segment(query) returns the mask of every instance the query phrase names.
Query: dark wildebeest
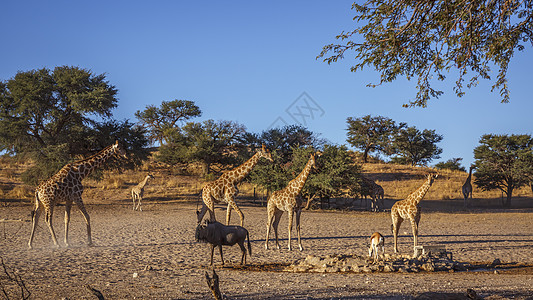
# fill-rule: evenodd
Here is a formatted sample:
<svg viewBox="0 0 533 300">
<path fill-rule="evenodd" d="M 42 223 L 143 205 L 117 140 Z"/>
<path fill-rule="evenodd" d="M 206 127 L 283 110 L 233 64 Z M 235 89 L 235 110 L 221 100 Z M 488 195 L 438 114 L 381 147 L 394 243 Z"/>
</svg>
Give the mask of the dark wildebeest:
<svg viewBox="0 0 533 300">
<path fill-rule="evenodd" d="M 241 265 L 246 264 L 246 250 L 244 246 L 245 239 L 248 238 L 248 251 L 250 255 L 252 254 L 248 231 L 244 228 L 240 226 L 227 226 L 215 221 L 216 222 L 205 222 L 197 226 L 195 235 L 196 241 L 202 241 L 210 244 L 211 250 L 211 265 L 213 265 L 213 259 L 214 247 L 218 245 L 223 266 L 224 262 L 222 250 L 222 245 L 232 246 L 238 243 L 242 252 Z"/>
</svg>

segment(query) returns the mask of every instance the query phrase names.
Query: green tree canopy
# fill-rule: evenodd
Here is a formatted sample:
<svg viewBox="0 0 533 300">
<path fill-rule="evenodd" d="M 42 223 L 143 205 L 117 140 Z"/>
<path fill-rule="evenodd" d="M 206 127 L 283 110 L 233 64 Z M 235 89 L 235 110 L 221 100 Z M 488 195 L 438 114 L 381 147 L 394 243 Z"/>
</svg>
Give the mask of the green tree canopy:
<svg viewBox="0 0 533 300">
<path fill-rule="evenodd" d="M 360 167 L 353 160 L 345 146 L 337 146 L 325 144 L 321 152 L 321 156 L 316 158 L 316 168 L 309 176 L 303 189 L 301 195 L 309 200 L 315 198 L 327 199 L 328 198 L 356 194 L 359 188 L 358 181 L 360 174 Z M 270 192 L 280 190 L 286 187 L 289 181 L 298 176 L 310 158 L 311 153 L 317 151 L 312 147 L 305 147 L 293 146 L 290 158 L 286 163 L 280 163 L 281 159 L 274 150 L 272 156 L 274 163 L 260 165 L 253 170 L 250 176 L 250 181 L 254 184 L 261 186 Z"/>
<path fill-rule="evenodd" d="M 489 134 L 481 136 L 480 145 L 474 149 L 475 165 L 476 169 L 475 176 L 475 183 L 484 190 L 492 190 L 497 189 L 506 194 L 506 200 L 504 204 L 507 208 L 511 206 L 511 200 L 514 189 L 521 187 L 530 183 L 533 178 L 533 138 L 529 135 L 502 135 Z"/>
<path fill-rule="evenodd" d="M 85 129 L 96 123 L 93 119 L 89 118 L 92 114 L 98 117 L 108 118 L 112 115 L 110 110 L 117 106 L 117 89 L 105 80 L 105 75 L 94 75 L 90 71 L 76 67 L 62 66 L 51 71 L 46 68 L 17 73 L 14 78 L 8 80 L 0 85 L 0 149 L 15 153 L 19 153 L 31 151 L 38 151 L 49 145 L 57 145 L 82 140 Z M 68 151 L 77 151 L 72 148 Z"/>
<path fill-rule="evenodd" d="M 143 133 L 132 127 L 128 120 L 122 123 L 111 120 L 112 114 L 111 110 L 117 106 L 117 89 L 106 80 L 105 74 L 95 75 L 89 70 L 68 66 L 60 66 L 52 71 L 46 68 L 17 73 L 13 78 L 0 83 L 0 149 L 9 153 L 32 158 L 36 163 L 35 167 L 27 171 L 22 178 L 28 183 L 34 183 L 49 176 L 70 161 L 90 155 L 119 140 L 128 151 L 134 146 L 144 145 L 145 139 Z M 146 153 L 138 150 L 139 157 L 145 157 Z M 132 159 L 131 163 L 139 162 Z"/>
<path fill-rule="evenodd" d="M 391 141 L 393 137 L 398 131 L 401 128 L 405 127 L 406 123 L 401 123 L 398 125 L 391 119 L 386 117 L 366 115 L 360 118 L 347 117 L 348 126 L 347 131 L 347 142 L 354 147 L 363 150 L 363 160 L 366 164 L 369 153 L 375 152 L 389 154 L 391 153 Z"/>
<path fill-rule="evenodd" d="M 238 148 L 242 146 L 239 142 L 241 137 L 245 132 L 245 127 L 237 123 L 230 121 L 221 121 L 207 120 L 200 123 L 194 122 L 190 122 L 169 136 L 169 142 L 160 147 L 160 152 L 157 159 L 163 162 L 171 164 L 197 162 L 201 164 L 203 169 L 203 175 L 206 176 L 212 172 L 212 165 L 217 164 L 224 166 L 230 166 L 239 162 L 238 155 Z"/>
<path fill-rule="evenodd" d="M 291 160 L 292 151 L 294 148 L 307 147 L 320 148 L 325 142 L 316 135 L 316 134 L 304 127 L 299 125 L 290 125 L 279 128 L 274 128 L 264 131 L 256 137 L 258 144 L 265 144 L 268 149 L 275 150 L 281 159 L 280 163 L 285 163 Z"/>
<path fill-rule="evenodd" d="M 443 137 L 435 132 L 435 130 L 424 129 L 423 131 L 418 130 L 415 126 L 399 130 L 393 141 L 393 145 L 396 157 L 393 157 L 392 161 L 397 163 L 414 165 L 425 165 L 431 161 L 431 160 L 440 158 L 441 151 L 443 150 L 435 145 L 443 139 Z"/>
<path fill-rule="evenodd" d="M 443 92 L 433 88 L 434 80 L 445 81 L 447 73 L 457 74 L 454 90 L 457 96 L 464 95 L 464 83 L 469 88 L 475 86 L 480 79 L 491 80 L 491 67 L 499 68 L 492 89 L 498 89 L 502 98 L 502 102 L 509 102 L 510 94 L 506 76 L 511 59 L 517 50 L 522 50 L 533 41 L 533 5 L 531 1 L 501 1 L 485 0 L 463 1 L 426 0 L 422 1 L 394 0 L 383 1 L 369 0 L 362 4 L 353 3 L 352 8 L 356 13 L 354 19 L 358 24 L 355 30 L 340 33 L 337 37 L 343 43 L 326 45 L 317 58 L 324 57 L 324 61 L 329 64 L 343 58 L 350 51 L 354 51 L 356 62 L 350 69 L 355 72 L 369 66 L 381 73 L 379 84 L 395 81 L 400 75 L 409 79 L 418 78 L 416 98 L 403 106 L 426 106 L 429 99 L 440 96 Z"/>
<path fill-rule="evenodd" d="M 137 111 L 135 114 L 136 118 L 139 119 L 141 124 L 147 128 L 151 142 L 157 141 L 161 145 L 167 142 L 168 137 L 177 129 L 178 122 L 182 122 L 191 118 L 201 116 L 202 113 L 198 106 L 192 101 L 186 100 L 163 101 L 160 107 L 158 107 L 151 105 L 147 106 L 144 111 Z"/>
<path fill-rule="evenodd" d="M 454 171 L 461 171 L 466 172 L 466 169 L 462 166 L 461 165 L 462 158 L 452 158 L 444 162 L 440 162 L 436 164 L 435 163 L 435 168 L 438 169 L 446 169 Z"/>
</svg>

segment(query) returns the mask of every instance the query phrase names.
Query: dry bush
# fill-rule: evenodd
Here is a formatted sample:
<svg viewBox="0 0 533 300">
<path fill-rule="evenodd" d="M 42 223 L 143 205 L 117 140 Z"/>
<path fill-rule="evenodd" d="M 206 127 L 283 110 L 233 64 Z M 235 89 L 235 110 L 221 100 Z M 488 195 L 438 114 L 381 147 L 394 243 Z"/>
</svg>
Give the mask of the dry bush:
<svg viewBox="0 0 533 300">
<path fill-rule="evenodd" d="M 12 198 L 14 199 L 29 200 L 33 199 L 34 195 L 34 189 L 30 187 L 25 185 L 20 184 L 18 185 L 17 185 L 11 190 L 7 193 L 6 197 Z"/>
</svg>

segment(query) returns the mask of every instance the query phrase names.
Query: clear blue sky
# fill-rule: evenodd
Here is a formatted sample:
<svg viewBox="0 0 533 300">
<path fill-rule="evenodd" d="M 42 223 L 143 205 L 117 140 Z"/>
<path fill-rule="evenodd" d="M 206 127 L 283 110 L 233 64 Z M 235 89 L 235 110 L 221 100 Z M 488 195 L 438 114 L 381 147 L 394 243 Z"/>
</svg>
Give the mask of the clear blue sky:
<svg viewBox="0 0 533 300">
<path fill-rule="evenodd" d="M 438 147 L 443 148 L 442 158 L 431 164 L 460 156 L 465 167 L 473 161 L 473 149 L 478 145 L 480 136 L 487 133 L 510 134 L 533 134 L 531 76 L 533 61 L 531 49 L 516 54 L 508 72 L 512 103 L 501 105 L 499 94 L 490 92 L 491 82 L 482 82 L 462 98 L 457 98 L 451 89 L 455 78 L 444 84 L 445 95 L 431 101 L 428 108 L 402 108 L 415 94 L 415 83 L 402 80 L 376 88 L 365 87 L 368 82 L 377 83 L 378 74 L 370 69 L 356 73 L 348 71 L 353 61 L 348 54 L 343 61 L 330 65 L 315 59 L 324 45 L 335 41 L 334 37 L 342 31 L 354 29 L 352 1 L 66 1 L 5 1 L 0 12 L 0 29 L 2 40 L 0 51 L 0 80 L 10 79 L 18 72 L 46 67 L 52 69 L 56 66 L 71 65 L 91 70 L 95 74 L 106 73 L 108 81 L 118 88 L 119 107 L 113 111 L 115 119 L 137 121 L 133 114 L 149 105 L 158 105 L 164 100 L 185 99 L 194 101 L 203 111 L 203 116 L 194 120 L 232 120 L 246 126 L 248 131 L 260 133 L 271 126 L 300 123 L 333 143 L 346 144 L 346 118 L 379 115 L 422 129 L 433 129 L 445 137 Z M 309 115 L 302 119 L 300 113 Z"/>
</svg>

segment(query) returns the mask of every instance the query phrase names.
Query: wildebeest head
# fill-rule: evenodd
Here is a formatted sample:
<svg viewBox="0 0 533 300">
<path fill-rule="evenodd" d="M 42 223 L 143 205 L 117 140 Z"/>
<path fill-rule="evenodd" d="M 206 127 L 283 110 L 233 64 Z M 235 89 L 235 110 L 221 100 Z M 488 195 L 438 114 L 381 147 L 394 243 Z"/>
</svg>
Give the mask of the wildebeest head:
<svg viewBox="0 0 533 300">
<path fill-rule="evenodd" d="M 197 225 L 195 233 L 195 239 L 197 242 L 201 241 L 208 242 L 205 240 L 207 233 L 207 223 L 205 222 Z"/>
</svg>

